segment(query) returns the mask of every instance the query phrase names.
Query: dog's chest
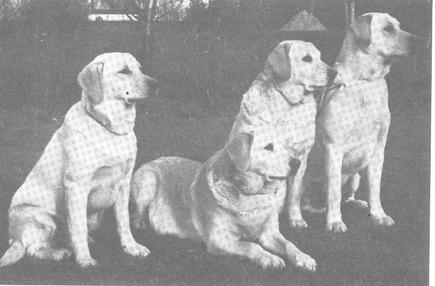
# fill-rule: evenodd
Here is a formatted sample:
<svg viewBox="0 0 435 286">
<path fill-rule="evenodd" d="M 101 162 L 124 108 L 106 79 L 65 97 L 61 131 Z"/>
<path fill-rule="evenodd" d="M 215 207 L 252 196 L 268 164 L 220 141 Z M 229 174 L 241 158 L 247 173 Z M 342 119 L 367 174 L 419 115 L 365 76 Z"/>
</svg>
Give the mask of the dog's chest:
<svg viewBox="0 0 435 286">
<path fill-rule="evenodd" d="M 94 144 L 94 148 L 95 154 L 101 161 L 100 163 L 105 166 L 111 166 L 120 164 L 124 163 L 130 159 L 134 159 L 136 155 L 137 147 L 136 142 L 137 144 L 136 138 L 133 132 L 126 135 L 120 136 L 109 134 L 100 134 L 99 140 L 95 140 Z"/>
<path fill-rule="evenodd" d="M 384 141 L 389 124 L 388 93 L 384 80 L 371 83 L 367 83 L 360 86 L 351 86 L 345 89 L 345 95 L 348 99 L 342 105 L 341 114 L 337 109 L 335 112 L 340 115 L 341 134 L 343 142 L 344 154 L 343 169 L 352 172 L 357 171 L 367 165 L 370 161 L 377 147 Z"/>
<path fill-rule="evenodd" d="M 276 133 L 286 137 L 287 144 L 293 148 L 298 153 L 305 153 L 305 151 L 311 148 L 314 142 L 315 134 L 315 126 L 316 106 L 315 101 L 312 96 L 308 96 L 302 103 L 291 106 L 289 106 L 287 102 L 275 101 L 271 106 L 271 112 L 275 120 L 274 124 Z"/>
<path fill-rule="evenodd" d="M 347 136 L 345 142 L 348 144 L 353 145 L 367 141 L 374 142 L 378 141 L 378 136 L 382 126 L 385 125 L 386 121 L 389 117 L 388 101 L 388 91 L 386 90 L 386 86 L 377 82 L 365 85 L 362 87 L 351 87 L 346 91 L 346 95 L 353 99 L 353 101 L 349 109 L 343 108 L 343 119 L 349 123 L 343 125 L 347 131 L 345 136 Z"/>
</svg>

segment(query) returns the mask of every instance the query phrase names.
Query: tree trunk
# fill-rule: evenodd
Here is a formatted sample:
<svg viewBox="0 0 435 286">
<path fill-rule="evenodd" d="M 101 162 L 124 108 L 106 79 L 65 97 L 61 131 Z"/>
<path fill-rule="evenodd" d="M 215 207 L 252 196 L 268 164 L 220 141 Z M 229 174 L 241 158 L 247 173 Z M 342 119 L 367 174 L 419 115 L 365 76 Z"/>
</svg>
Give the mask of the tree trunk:
<svg viewBox="0 0 435 286">
<path fill-rule="evenodd" d="M 144 11 L 141 11 L 141 13 L 140 18 L 143 24 L 143 27 L 145 32 L 142 41 L 143 53 L 147 59 L 152 53 L 153 51 L 152 39 L 153 31 L 152 27 L 153 25 L 153 21 L 157 4 L 157 0 L 140 0 L 140 6 L 144 7 Z"/>
<path fill-rule="evenodd" d="M 316 2 L 316 0 L 311 0 L 309 9 L 309 13 L 312 15 L 314 14 L 314 10 Z"/>
<path fill-rule="evenodd" d="M 355 19 L 355 1 L 353 0 L 344 0 L 345 8 L 346 26 L 346 27 L 353 23 Z"/>
<path fill-rule="evenodd" d="M 350 17 L 349 21 L 351 25 L 354 22 L 355 18 L 355 2 L 354 0 L 350 0 Z"/>
</svg>

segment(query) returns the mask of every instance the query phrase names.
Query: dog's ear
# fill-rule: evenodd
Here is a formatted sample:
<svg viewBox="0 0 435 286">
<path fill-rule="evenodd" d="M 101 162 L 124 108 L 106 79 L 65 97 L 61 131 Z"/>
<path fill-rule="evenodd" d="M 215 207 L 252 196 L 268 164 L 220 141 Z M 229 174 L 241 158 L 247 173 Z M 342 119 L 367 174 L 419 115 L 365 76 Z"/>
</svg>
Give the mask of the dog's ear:
<svg viewBox="0 0 435 286">
<path fill-rule="evenodd" d="M 361 48 L 365 48 L 369 46 L 371 42 L 371 26 L 373 15 L 368 14 L 370 15 L 364 15 L 357 17 L 350 27 L 350 31 L 354 33 L 355 37 L 355 43 Z"/>
<path fill-rule="evenodd" d="M 103 99 L 103 91 L 102 80 L 104 65 L 104 63 L 100 62 L 90 63 L 79 73 L 78 77 L 78 81 L 82 89 L 84 90 L 92 104 L 96 104 L 100 103 Z"/>
<path fill-rule="evenodd" d="M 267 75 L 276 82 L 279 83 L 289 80 L 291 76 L 291 65 L 290 61 L 289 54 L 291 47 L 290 41 L 284 41 L 279 43 L 267 58 L 264 70 Z"/>
<path fill-rule="evenodd" d="M 253 135 L 246 133 L 240 133 L 230 140 L 226 147 L 226 150 L 231 160 L 235 166 L 237 170 L 241 172 L 245 172 L 248 168 L 250 163 L 250 150 L 252 143 L 253 139 Z"/>
</svg>

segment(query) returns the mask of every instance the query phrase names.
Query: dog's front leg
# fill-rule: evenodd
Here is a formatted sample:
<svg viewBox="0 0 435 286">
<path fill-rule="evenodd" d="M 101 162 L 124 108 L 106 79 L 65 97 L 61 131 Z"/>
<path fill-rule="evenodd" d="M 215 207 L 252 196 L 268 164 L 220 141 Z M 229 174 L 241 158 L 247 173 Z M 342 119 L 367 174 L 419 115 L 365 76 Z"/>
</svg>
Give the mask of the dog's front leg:
<svg viewBox="0 0 435 286">
<path fill-rule="evenodd" d="M 287 197 L 288 211 L 288 215 L 290 227 L 297 228 L 307 228 L 308 226 L 306 222 L 303 218 L 301 212 L 300 203 L 301 205 L 301 197 L 303 192 L 303 188 L 302 184 L 304 175 L 307 167 L 307 158 L 304 158 L 301 163 L 294 177 L 292 178 L 288 178 L 288 183 L 287 188 L 288 192 Z"/>
<path fill-rule="evenodd" d="M 306 270 L 312 271 L 316 271 L 317 264 L 315 260 L 308 255 L 297 248 L 293 243 L 289 241 L 280 233 L 279 228 L 278 217 L 277 215 L 269 222 L 268 222 L 263 232 L 259 238 L 259 242 L 261 246 L 273 253 L 282 255 L 286 257 L 296 266 Z"/>
<path fill-rule="evenodd" d="M 234 239 L 226 239 L 224 235 L 224 237 L 218 237 L 207 242 L 207 251 L 210 253 L 220 255 L 236 255 L 241 257 L 246 258 L 260 265 L 263 269 L 272 268 L 281 268 L 285 267 L 285 261 L 278 256 L 269 252 L 262 248 L 259 244 L 253 242 L 243 241 Z"/>
<path fill-rule="evenodd" d="M 384 150 L 380 148 L 375 151 L 375 155 L 372 159 L 371 163 L 366 167 L 365 172 L 363 177 L 367 180 L 368 191 L 369 197 L 369 203 L 370 217 L 373 222 L 377 225 L 382 225 L 389 226 L 394 225 L 394 220 L 389 216 L 385 212 L 381 204 L 380 193 L 381 180 L 383 164 L 384 160 Z"/>
<path fill-rule="evenodd" d="M 127 164 L 127 172 L 125 179 L 121 183 L 119 193 L 115 203 L 115 215 L 117 223 L 117 228 L 123 250 L 128 254 L 135 256 L 139 256 L 146 257 L 150 252 L 146 247 L 136 242 L 131 232 L 128 207 L 130 192 L 130 186 L 133 168 L 134 164 L 134 160 L 132 158 Z"/>
<path fill-rule="evenodd" d="M 384 154 L 390 122 L 390 117 L 388 113 L 376 126 L 379 128 L 378 142 L 373 156 L 369 165 L 364 169 L 363 177 L 367 182 L 369 198 L 369 207 L 371 220 L 378 225 L 384 225 L 389 226 L 394 225 L 394 220 L 389 216 L 385 212 L 381 204 L 380 193 L 382 171 L 383 167 L 384 159 Z"/>
<path fill-rule="evenodd" d="M 75 255 L 76 262 L 82 267 L 93 266 L 98 263 L 91 257 L 88 244 L 88 238 L 87 215 L 88 199 L 93 172 L 98 168 L 98 164 L 93 158 L 88 156 L 89 147 L 90 143 L 79 133 L 71 132 L 67 132 L 64 144 L 66 156 L 65 171 L 63 181 L 65 189 L 65 213 L 71 246 Z"/>
<path fill-rule="evenodd" d="M 328 206 L 326 222 L 326 230 L 336 232 L 343 232 L 347 231 L 347 227 L 342 220 L 341 207 L 341 175 L 342 169 L 343 153 L 342 149 L 340 145 L 335 143 L 326 143 L 325 146 L 325 185 L 327 192 L 327 204 Z"/>
<path fill-rule="evenodd" d="M 82 267 L 94 266 L 99 263 L 91 257 L 88 244 L 87 214 L 87 202 L 89 193 L 88 189 L 90 184 L 84 182 L 78 183 L 67 180 L 65 181 L 66 189 L 65 195 L 66 203 L 66 210 L 67 224 L 70 236 L 70 241 L 75 257 L 76 262 Z"/>
</svg>

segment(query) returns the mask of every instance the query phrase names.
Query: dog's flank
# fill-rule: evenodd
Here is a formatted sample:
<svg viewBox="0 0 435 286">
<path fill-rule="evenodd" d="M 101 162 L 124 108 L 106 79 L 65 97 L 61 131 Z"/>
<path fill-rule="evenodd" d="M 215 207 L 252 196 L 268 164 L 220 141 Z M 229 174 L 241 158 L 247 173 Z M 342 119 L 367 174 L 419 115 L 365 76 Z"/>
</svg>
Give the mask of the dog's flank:
<svg viewBox="0 0 435 286">
<path fill-rule="evenodd" d="M 20 260 L 25 256 L 25 250 L 24 246 L 22 242 L 18 240 L 12 240 L 8 248 L 0 260 L 0 267 L 3 267 L 11 265 L 18 262 Z"/>
</svg>

